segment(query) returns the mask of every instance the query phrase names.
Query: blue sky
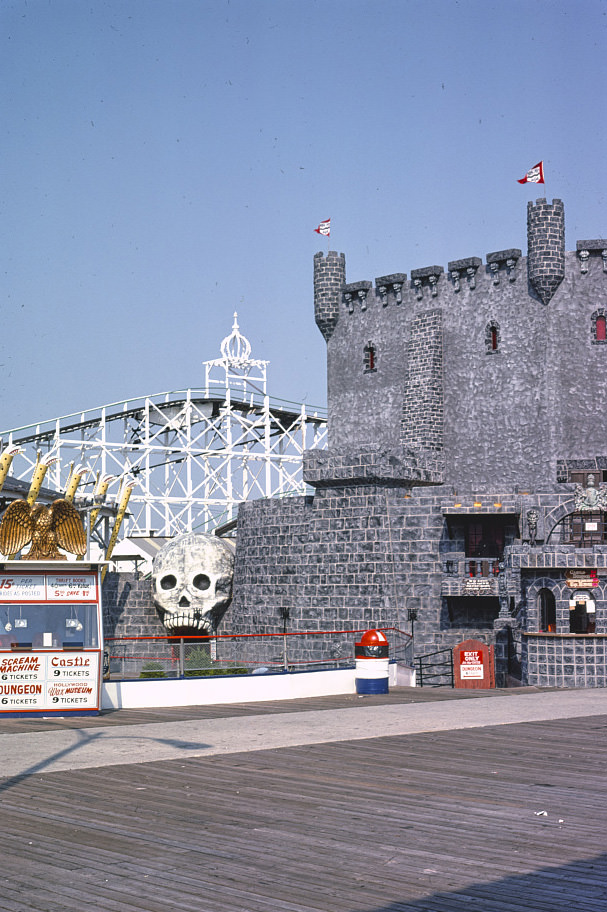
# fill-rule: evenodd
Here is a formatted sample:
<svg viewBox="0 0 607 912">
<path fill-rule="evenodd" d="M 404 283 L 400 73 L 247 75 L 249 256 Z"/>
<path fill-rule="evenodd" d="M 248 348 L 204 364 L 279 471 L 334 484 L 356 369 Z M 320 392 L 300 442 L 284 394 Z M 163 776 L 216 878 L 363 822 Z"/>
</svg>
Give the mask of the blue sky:
<svg viewBox="0 0 607 912">
<path fill-rule="evenodd" d="M 3 326 L 0 365 L 4 379 L 0 428 L 5 429 L 130 397 L 203 384 L 202 361 L 216 357 L 236 310 L 255 357 L 269 360 L 269 389 L 274 396 L 321 405 L 326 402 L 325 346 L 313 320 L 312 255 L 327 246 L 312 229 L 323 219 L 332 217 L 331 248 L 346 253 L 348 281 L 359 280 L 511 247 L 526 249 L 526 202 L 542 195 L 565 201 L 568 250 L 581 238 L 607 237 L 604 179 L 607 3 L 602 0 L 419 0 L 26 0 L 4 0 L 0 6 L 1 149 L 0 154 L 0 241 Z M 515 182 L 542 158 L 546 166 L 546 189 Z"/>
</svg>

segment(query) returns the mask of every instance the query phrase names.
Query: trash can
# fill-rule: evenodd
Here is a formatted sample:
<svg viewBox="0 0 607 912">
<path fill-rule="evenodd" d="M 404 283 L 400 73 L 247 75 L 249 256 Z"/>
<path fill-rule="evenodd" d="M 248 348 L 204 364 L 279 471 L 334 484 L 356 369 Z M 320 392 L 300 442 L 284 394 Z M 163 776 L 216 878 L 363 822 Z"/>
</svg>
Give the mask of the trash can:
<svg viewBox="0 0 607 912">
<path fill-rule="evenodd" d="M 360 642 L 355 644 L 355 654 L 356 666 L 355 675 L 356 693 L 361 695 L 378 694 L 385 694 L 389 692 L 388 684 L 389 674 L 389 646 L 387 638 L 381 631 L 372 629 L 364 633 Z"/>
</svg>

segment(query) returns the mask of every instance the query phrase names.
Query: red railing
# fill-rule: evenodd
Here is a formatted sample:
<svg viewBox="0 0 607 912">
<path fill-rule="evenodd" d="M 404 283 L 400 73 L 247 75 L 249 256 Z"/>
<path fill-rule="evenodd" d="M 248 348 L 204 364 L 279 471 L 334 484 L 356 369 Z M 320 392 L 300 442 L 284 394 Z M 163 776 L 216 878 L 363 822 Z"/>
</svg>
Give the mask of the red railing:
<svg viewBox="0 0 607 912">
<path fill-rule="evenodd" d="M 172 678 L 221 674 L 311 670 L 323 668 L 342 668 L 354 665 L 354 645 L 368 628 L 329 631 L 321 630 L 256 634 L 229 634 L 176 636 L 105 637 L 105 673 L 113 679 L 154 678 Z M 389 642 L 389 659 L 411 665 L 413 660 L 412 636 L 396 627 L 381 627 Z"/>
</svg>

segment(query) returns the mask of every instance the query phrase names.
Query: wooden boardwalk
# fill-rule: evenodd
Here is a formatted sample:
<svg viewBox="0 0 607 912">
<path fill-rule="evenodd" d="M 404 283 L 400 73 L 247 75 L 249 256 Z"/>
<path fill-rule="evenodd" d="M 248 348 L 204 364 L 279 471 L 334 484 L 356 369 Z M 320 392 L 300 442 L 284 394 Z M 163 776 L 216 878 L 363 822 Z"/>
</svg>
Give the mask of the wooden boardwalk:
<svg viewBox="0 0 607 912">
<path fill-rule="evenodd" d="M 137 764 L 53 773 L 0 782 L 1 861 L 0 866 L 0 911 L 5 912 L 168 912 L 464 912 L 607 912 L 607 715 L 571 720 L 528 723 Z M 182 718 L 260 712 L 285 712 L 347 705 L 348 698 L 324 698 L 320 701 L 124 714 L 85 720 L 88 726 Z M 0 722 L 18 732 L 60 723 Z M 428 691 L 415 699 L 459 699 L 461 695 Z M 406 693 L 386 698 L 408 702 Z"/>
</svg>

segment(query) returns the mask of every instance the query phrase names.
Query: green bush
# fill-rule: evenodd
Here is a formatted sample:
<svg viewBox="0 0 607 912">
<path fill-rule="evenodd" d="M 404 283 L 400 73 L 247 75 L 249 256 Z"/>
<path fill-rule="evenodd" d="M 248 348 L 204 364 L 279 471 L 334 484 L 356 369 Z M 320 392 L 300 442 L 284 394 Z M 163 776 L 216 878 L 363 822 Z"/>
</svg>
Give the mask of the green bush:
<svg viewBox="0 0 607 912">
<path fill-rule="evenodd" d="M 143 664 L 140 676 L 141 679 L 156 678 L 165 678 L 166 674 L 162 664 L 156 661 L 148 661 Z"/>
</svg>

